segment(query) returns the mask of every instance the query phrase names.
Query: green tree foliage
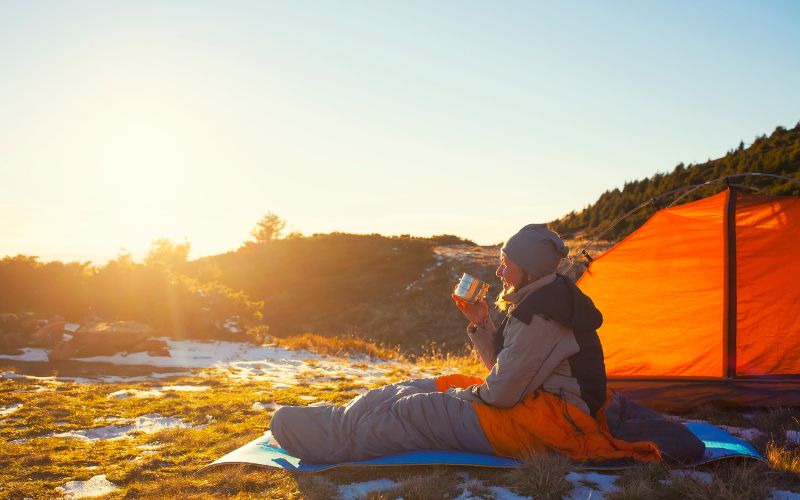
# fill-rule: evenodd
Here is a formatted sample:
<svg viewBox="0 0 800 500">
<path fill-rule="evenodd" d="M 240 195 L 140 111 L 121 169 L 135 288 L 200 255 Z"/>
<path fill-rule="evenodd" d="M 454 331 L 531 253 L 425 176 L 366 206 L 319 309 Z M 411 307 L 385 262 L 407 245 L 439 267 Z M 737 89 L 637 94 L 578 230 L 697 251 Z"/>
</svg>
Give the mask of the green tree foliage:
<svg viewBox="0 0 800 500">
<path fill-rule="evenodd" d="M 122 254 L 100 267 L 77 263 L 42 263 L 35 257 L 18 256 L 0 259 L 0 312 L 34 312 L 41 316 L 60 315 L 71 321 L 82 322 L 93 313 L 105 320 L 136 320 L 152 325 L 161 333 L 176 338 L 230 338 L 224 326 L 228 318 L 239 317 L 239 327 L 260 338 L 266 333 L 285 335 L 308 331 L 334 335 L 359 332 L 369 334 L 374 328 L 359 330 L 352 321 L 354 309 L 371 318 L 369 311 L 385 311 L 409 306 L 394 302 L 425 270 L 435 269 L 434 247 L 441 244 L 469 244 L 466 240 L 446 235 L 430 238 L 332 233 L 272 240 L 268 243 L 246 245 L 235 251 L 189 261 L 189 243 L 176 244 L 168 240 L 155 240 L 144 262 L 137 262 L 128 254 Z M 409 325 L 381 325 L 386 339 L 402 336 Z M 446 290 L 441 297 L 450 302 Z"/>
<path fill-rule="evenodd" d="M 45 315 L 62 315 L 70 317 L 82 316 L 88 311 L 91 292 L 89 283 L 92 273 L 89 263 L 72 262 L 68 263 L 56 262 L 42 263 L 34 256 L 18 255 L 14 257 L 7 256 L 0 260 L 0 312 L 11 312 L 37 311 Z"/>
<path fill-rule="evenodd" d="M 421 271 L 434 263 L 433 249 L 437 244 L 431 239 L 405 236 L 389 237 L 376 234 L 362 235 L 331 233 L 277 240 L 261 245 L 256 244 L 246 245 L 234 252 L 199 259 L 191 263 L 188 275 L 197 276 L 210 267 L 219 269 L 221 282 L 233 289 L 242 290 L 250 297 L 256 297 L 265 303 L 264 316 L 273 334 L 282 335 L 308 330 L 317 331 L 315 327 L 349 307 L 360 304 L 369 305 L 384 304 L 411 282 L 418 278 Z"/>
<path fill-rule="evenodd" d="M 267 212 L 257 223 L 251 234 L 255 239 L 256 243 L 266 243 L 279 238 L 283 233 L 286 227 L 286 221 L 282 219 L 277 215 L 272 212 Z"/>
<path fill-rule="evenodd" d="M 167 270 L 174 271 L 180 270 L 184 268 L 187 261 L 191 246 L 189 242 L 177 244 L 166 238 L 162 238 L 152 241 L 150 250 L 144 260 L 145 264 L 155 267 L 161 267 Z"/>
<path fill-rule="evenodd" d="M 438 235 L 434 235 L 429 238 L 432 242 L 438 245 L 467 245 L 474 246 L 477 244 L 471 240 L 459 237 L 459 236 L 448 234 L 442 234 Z"/>
<path fill-rule="evenodd" d="M 167 239 L 155 242 L 144 263 L 135 263 L 129 254 L 123 254 L 101 267 L 94 267 L 87 263 L 39 262 L 38 257 L 20 256 L 3 258 L 0 263 L 0 311 L 19 313 L 29 311 L 45 316 L 59 315 L 69 320 L 80 322 L 92 315 L 98 315 L 105 320 L 135 320 L 150 324 L 162 333 L 177 338 L 198 338 L 230 336 L 224 325 L 231 317 L 238 317 L 241 330 L 262 325 L 263 302 L 251 299 L 247 294 L 214 281 L 204 282 L 181 273 L 177 269 L 186 265 L 189 243 L 175 245 Z"/>
<path fill-rule="evenodd" d="M 553 229 L 566 236 L 595 235 L 609 227 L 614 220 L 660 194 L 676 189 L 701 183 L 732 174 L 757 172 L 773 174 L 800 179 L 800 122 L 791 130 L 778 126 L 770 137 L 758 136 L 747 149 L 742 141 L 737 148 L 728 152 L 724 157 L 701 164 L 685 166 L 682 162 L 669 173 L 659 173 L 649 178 L 625 183 L 622 190 L 616 189 L 603 193 L 595 203 L 578 212 L 572 212 L 549 224 Z M 654 204 L 629 216 L 608 232 L 603 238 L 613 240 L 622 239 L 642 224 L 657 210 L 670 204 L 680 193 L 672 197 L 665 197 Z M 800 195 L 800 184 L 782 180 L 759 177 L 736 178 L 733 182 L 758 189 L 771 195 Z M 725 184 L 716 184 L 696 191 L 682 199 L 681 204 L 717 193 L 725 188 Z"/>
</svg>

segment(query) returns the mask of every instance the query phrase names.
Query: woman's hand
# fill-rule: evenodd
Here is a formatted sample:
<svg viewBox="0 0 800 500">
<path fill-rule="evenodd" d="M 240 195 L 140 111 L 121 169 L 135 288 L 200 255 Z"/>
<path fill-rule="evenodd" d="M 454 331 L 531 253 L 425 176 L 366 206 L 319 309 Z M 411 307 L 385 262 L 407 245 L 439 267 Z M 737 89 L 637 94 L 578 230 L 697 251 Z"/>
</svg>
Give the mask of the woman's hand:
<svg viewBox="0 0 800 500">
<path fill-rule="evenodd" d="M 494 340 L 496 329 L 489 314 L 488 305 L 485 300 L 475 304 L 470 303 L 453 294 L 452 297 L 457 306 L 464 316 L 469 320 L 471 325 L 475 325 L 477 328 L 473 333 L 468 327 L 467 332 L 469 337 L 476 349 L 487 370 L 491 370 L 496 360 L 496 356 Z"/>
<path fill-rule="evenodd" d="M 490 323 L 490 317 L 487 303 L 484 299 L 479 302 L 474 304 L 466 301 L 454 294 L 451 295 L 451 296 L 456 305 L 465 317 L 473 324 L 479 327 L 485 327 L 488 321 Z"/>
</svg>

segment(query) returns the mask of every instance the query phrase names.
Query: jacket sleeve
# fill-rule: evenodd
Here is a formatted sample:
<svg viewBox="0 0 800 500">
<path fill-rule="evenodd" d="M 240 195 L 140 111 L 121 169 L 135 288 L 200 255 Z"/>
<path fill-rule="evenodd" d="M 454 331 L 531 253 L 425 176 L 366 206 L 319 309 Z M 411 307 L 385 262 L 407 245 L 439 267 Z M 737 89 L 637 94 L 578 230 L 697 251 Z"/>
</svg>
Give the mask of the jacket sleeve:
<svg viewBox="0 0 800 500">
<path fill-rule="evenodd" d="M 530 325 L 518 320 L 509 323 L 506 328 L 504 346 L 484 383 L 474 385 L 466 389 L 449 389 L 448 393 L 457 397 L 501 408 L 508 408 L 517 404 L 527 395 L 532 393 L 543 384 L 563 360 L 579 351 L 579 347 L 571 329 L 537 315 L 533 315 Z"/>
</svg>

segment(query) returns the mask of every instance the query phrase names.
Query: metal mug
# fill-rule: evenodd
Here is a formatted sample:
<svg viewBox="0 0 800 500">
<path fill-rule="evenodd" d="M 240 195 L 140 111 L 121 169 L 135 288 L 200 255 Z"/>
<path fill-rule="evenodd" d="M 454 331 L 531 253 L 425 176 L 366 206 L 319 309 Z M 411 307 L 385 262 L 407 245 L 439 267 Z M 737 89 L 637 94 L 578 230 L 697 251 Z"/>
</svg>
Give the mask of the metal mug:
<svg viewBox="0 0 800 500">
<path fill-rule="evenodd" d="M 488 292 L 489 284 L 485 283 L 474 277 L 466 273 L 464 273 L 454 291 L 455 295 L 468 302 L 473 304 L 482 301 Z"/>
</svg>

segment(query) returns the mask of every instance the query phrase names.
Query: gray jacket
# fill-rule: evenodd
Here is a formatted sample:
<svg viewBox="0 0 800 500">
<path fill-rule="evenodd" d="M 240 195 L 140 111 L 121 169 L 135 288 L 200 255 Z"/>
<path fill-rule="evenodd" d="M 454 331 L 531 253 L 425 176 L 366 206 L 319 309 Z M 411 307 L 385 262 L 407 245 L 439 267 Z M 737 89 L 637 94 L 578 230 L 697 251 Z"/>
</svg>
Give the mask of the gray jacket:
<svg viewBox="0 0 800 500">
<path fill-rule="evenodd" d="M 602 322 L 602 317 L 589 298 L 582 294 L 573 283 L 561 275 L 551 274 L 503 297 L 512 304 L 508 318 L 496 333 L 478 331 L 476 336 L 501 335 L 502 347 L 484 383 L 464 389 L 450 389 L 448 393 L 460 398 L 502 408 L 512 407 L 539 389 L 553 393 L 588 413 L 594 414 L 605 399 L 605 373 L 600 345 L 595 330 Z"/>
</svg>

